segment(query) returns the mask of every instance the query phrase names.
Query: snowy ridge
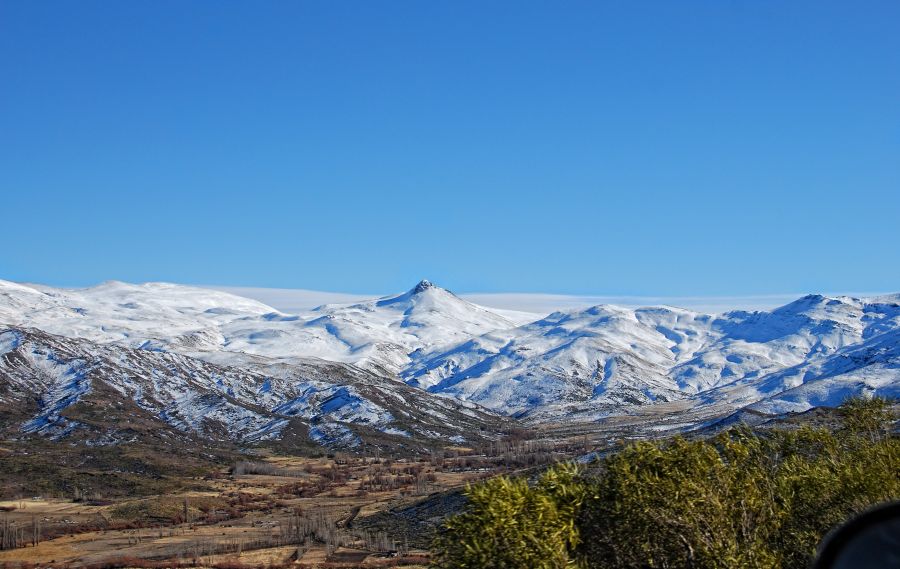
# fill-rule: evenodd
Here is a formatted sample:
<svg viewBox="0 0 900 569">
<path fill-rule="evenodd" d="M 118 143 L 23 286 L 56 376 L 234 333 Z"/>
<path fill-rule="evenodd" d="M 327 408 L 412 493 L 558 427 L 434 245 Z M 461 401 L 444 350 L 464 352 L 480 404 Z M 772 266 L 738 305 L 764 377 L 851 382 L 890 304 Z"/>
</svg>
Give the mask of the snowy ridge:
<svg viewBox="0 0 900 569">
<path fill-rule="evenodd" d="M 462 437 L 469 441 L 496 430 L 488 425 L 503 422 L 486 412 L 453 401 L 431 396 L 399 383 L 345 365 L 313 362 L 277 365 L 265 370 L 248 363 L 245 367 L 220 366 L 183 354 L 96 344 L 88 340 L 65 338 L 29 328 L 0 329 L 0 343 L 7 347 L 0 358 L 0 417 L 14 420 L 4 428 L 59 438 L 78 432 L 96 440 L 121 441 L 135 410 L 144 413 L 149 421 L 161 421 L 175 430 L 208 438 L 249 442 L 282 438 L 287 431 L 330 446 L 363 445 L 363 437 L 391 439 L 400 436 L 411 444 Z M 102 413 L 87 413 L 78 406 L 101 406 Z"/>
<path fill-rule="evenodd" d="M 667 307 L 631 309 L 604 305 L 580 311 L 553 314 L 537 322 L 507 332 L 489 334 L 423 358 L 403 374 L 407 381 L 435 392 L 447 393 L 508 413 L 539 417 L 570 416 L 588 420 L 628 412 L 629 407 L 684 399 L 690 406 L 727 402 L 734 408 L 758 403 L 758 409 L 803 411 L 816 404 L 830 404 L 854 393 L 894 394 L 900 379 L 896 346 L 900 324 L 900 304 L 895 296 L 864 299 L 810 295 L 770 312 L 733 312 L 715 316 Z M 765 405 L 764 400 L 806 385 L 791 395 L 796 405 Z M 825 371 L 828 362 L 843 362 L 840 375 Z M 849 357 L 861 353 L 869 357 Z"/>
<path fill-rule="evenodd" d="M 83 378 L 97 373 L 91 355 L 129 368 L 110 375 L 105 363 L 102 380 L 178 429 L 204 433 L 223 429 L 245 439 L 279 438 L 292 421 L 304 423 L 310 439 L 360 445 L 359 427 L 403 438 L 424 436 L 450 416 L 459 428 L 463 416 L 482 423 L 492 420 L 483 408 L 530 421 L 594 421 L 612 416 L 645 413 L 649 409 L 694 409 L 703 420 L 749 406 L 761 412 L 780 413 L 833 404 L 851 393 L 896 395 L 900 377 L 900 294 L 868 298 L 809 295 L 770 311 L 735 311 L 712 315 L 671 307 L 628 308 L 608 305 L 558 312 L 524 323 L 471 303 L 425 280 L 399 295 L 348 304 L 326 305 L 301 314 L 285 314 L 259 302 L 222 292 L 162 283 L 135 285 L 111 282 L 87 289 L 69 290 L 0 281 L 0 321 L 10 329 L 0 335 L 0 358 L 18 361 L 31 328 L 54 335 L 58 353 L 71 338 L 90 373 L 60 372 L 46 353 L 25 366 L 47 380 L 38 388 L 32 382 L 14 387 L 40 394 L 42 412 L 32 416 L 25 430 L 54 434 L 72 424 L 60 411 L 92 389 Z"/>
<path fill-rule="evenodd" d="M 264 304 L 223 292 L 163 283 L 132 284 L 111 282 L 84 289 L 59 289 L 0 281 L 0 323 L 37 328 L 54 334 L 143 349 L 189 353 L 202 357 L 210 354 L 221 363 L 227 354 L 235 354 L 234 361 L 240 361 L 245 353 L 284 361 L 313 357 L 396 373 L 410 361 L 408 354 L 421 349 L 429 349 L 493 330 L 515 327 L 513 322 L 486 309 L 461 300 L 450 292 L 423 281 L 407 293 L 349 305 L 329 305 L 301 315 L 284 314 Z"/>
</svg>

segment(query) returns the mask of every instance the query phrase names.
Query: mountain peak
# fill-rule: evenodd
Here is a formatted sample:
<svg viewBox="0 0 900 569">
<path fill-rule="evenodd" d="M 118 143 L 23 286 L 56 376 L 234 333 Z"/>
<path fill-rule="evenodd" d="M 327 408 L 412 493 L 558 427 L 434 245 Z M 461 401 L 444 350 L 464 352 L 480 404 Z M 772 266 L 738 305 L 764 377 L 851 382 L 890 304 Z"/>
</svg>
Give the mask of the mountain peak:
<svg viewBox="0 0 900 569">
<path fill-rule="evenodd" d="M 427 279 L 423 279 L 414 287 L 412 291 L 414 294 L 421 293 L 429 289 L 436 288 L 440 288 L 428 280 Z"/>
</svg>

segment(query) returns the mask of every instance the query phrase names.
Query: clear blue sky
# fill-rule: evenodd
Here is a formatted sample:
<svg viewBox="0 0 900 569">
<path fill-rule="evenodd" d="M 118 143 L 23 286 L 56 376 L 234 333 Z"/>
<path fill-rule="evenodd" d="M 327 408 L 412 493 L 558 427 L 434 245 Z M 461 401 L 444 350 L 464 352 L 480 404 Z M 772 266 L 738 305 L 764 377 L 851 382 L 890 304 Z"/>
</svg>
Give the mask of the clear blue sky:
<svg viewBox="0 0 900 569">
<path fill-rule="evenodd" d="M 332 1 L 251 2 L 79 1 L 40 2 L 4 0 L 0 5 L 0 279 L 83 286 L 108 279 L 303 288 L 367 293 L 403 290 L 424 276 L 457 291 L 537 291 L 563 293 L 683 295 L 900 290 L 900 2 L 595 1 L 588 2 Z"/>
</svg>

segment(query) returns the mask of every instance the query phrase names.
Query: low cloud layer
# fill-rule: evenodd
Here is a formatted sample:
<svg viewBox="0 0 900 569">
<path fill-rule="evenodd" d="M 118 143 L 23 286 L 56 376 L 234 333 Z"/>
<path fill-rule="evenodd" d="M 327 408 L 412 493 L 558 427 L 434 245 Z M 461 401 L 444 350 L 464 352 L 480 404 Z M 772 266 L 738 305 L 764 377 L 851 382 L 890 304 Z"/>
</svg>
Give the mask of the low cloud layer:
<svg viewBox="0 0 900 569">
<path fill-rule="evenodd" d="M 570 310 L 602 304 L 613 304 L 628 307 L 665 305 L 679 307 L 707 313 L 717 313 L 733 310 L 767 310 L 791 302 L 805 293 L 796 293 L 761 295 L 729 296 L 615 296 L 565 295 L 530 293 L 472 293 L 458 295 L 463 299 L 489 308 L 530 313 L 540 316 L 559 310 Z M 381 296 L 377 294 L 361 295 L 294 289 L 217 286 L 209 287 L 257 300 L 287 313 L 295 313 L 307 311 L 324 304 L 341 304 L 357 302 Z"/>
</svg>

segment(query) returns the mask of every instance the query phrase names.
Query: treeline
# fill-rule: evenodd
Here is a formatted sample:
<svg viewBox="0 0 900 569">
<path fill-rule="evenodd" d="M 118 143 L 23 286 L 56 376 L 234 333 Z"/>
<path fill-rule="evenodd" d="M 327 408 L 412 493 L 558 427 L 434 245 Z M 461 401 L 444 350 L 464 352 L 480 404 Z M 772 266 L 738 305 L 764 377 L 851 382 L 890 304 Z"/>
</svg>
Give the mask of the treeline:
<svg viewBox="0 0 900 569">
<path fill-rule="evenodd" d="M 591 474 L 574 464 L 560 464 L 547 470 L 534 485 L 522 478 L 498 477 L 469 488 L 467 509 L 449 520 L 434 545 L 436 566 L 450 569 L 499 568 L 553 569 L 567 567 L 598 568 L 807 568 L 822 537 L 831 529 L 871 505 L 900 498 L 900 442 L 891 432 L 896 419 L 890 400 L 876 399 L 851 399 L 840 407 L 840 426 L 830 429 L 806 427 L 755 432 L 740 427 L 707 440 L 674 440 L 635 443 L 606 458 Z"/>
<path fill-rule="evenodd" d="M 239 461 L 231 469 L 231 474 L 235 476 L 248 475 L 261 475 L 291 477 L 303 477 L 306 473 L 299 469 L 282 468 L 270 463 L 250 461 Z"/>
<path fill-rule="evenodd" d="M 40 520 L 33 515 L 29 525 L 12 523 L 8 518 L 0 519 L 0 551 L 30 545 L 34 546 L 42 540 L 42 525 Z"/>
</svg>

